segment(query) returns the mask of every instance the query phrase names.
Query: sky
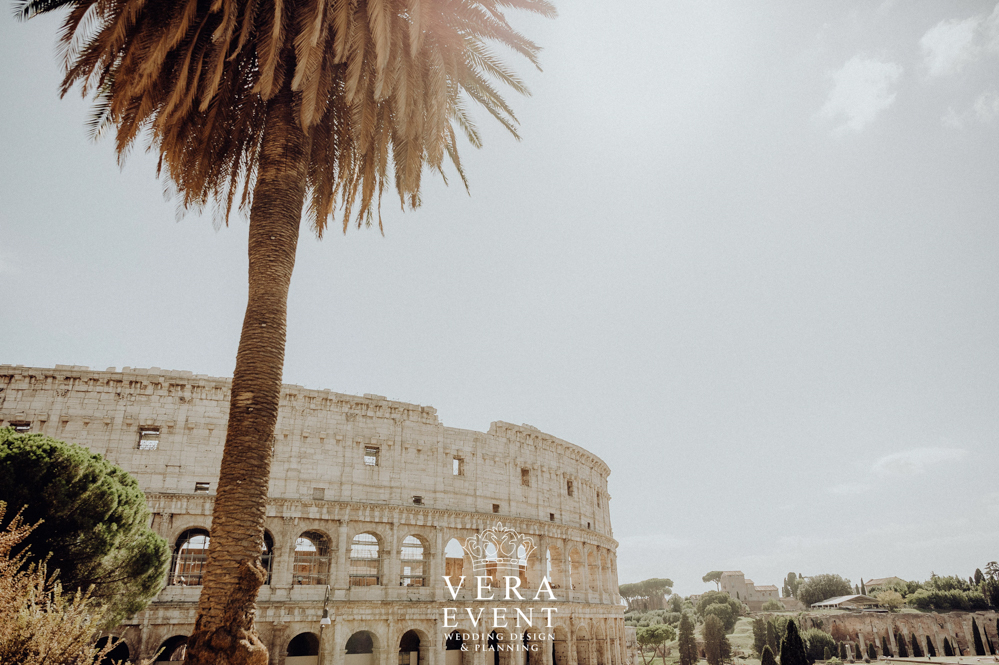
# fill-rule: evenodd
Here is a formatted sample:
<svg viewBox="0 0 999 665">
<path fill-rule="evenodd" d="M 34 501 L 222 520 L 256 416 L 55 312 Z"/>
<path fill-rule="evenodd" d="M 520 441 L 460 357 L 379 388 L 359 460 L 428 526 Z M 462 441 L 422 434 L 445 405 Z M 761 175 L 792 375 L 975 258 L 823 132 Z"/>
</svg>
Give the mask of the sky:
<svg viewBox="0 0 999 665">
<path fill-rule="evenodd" d="M 592 451 L 607 462 L 620 583 L 668 576 L 682 595 L 714 588 L 700 580 L 709 570 L 741 570 L 758 584 L 780 584 L 787 573 L 926 579 L 931 573 L 967 575 L 999 557 L 999 108 L 999 5 L 959 0 L 768 2 L 749 0 L 559 0 L 557 20 L 514 14 L 513 23 L 543 46 L 542 72 L 511 56 L 533 94 L 513 99 L 522 138 L 517 142 L 483 112 L 476 114 L 486 145 L 461 151 L 472 191 L 426 177 L 421 209 L 403 213 L 386 197 L 383 236 L 374 229 L 302 237 L 290 293 L 285 382 L 435 406 L 445 425 L 485 431 L 495 420 L 526 423 Z M 119 166 L 110 140 L 90 141 L 85 128 L 89 105 L 76 91 L 59 100 L 55 15 L 18 23 L 7 11 L 0 22 L 0 298 L 0 364 L 157 367 L 231 376 L 246 297 L 246 219 L 235 217 L 217 231 L 209 215 L 180 215 L 143 144 Z"/>
</svg>

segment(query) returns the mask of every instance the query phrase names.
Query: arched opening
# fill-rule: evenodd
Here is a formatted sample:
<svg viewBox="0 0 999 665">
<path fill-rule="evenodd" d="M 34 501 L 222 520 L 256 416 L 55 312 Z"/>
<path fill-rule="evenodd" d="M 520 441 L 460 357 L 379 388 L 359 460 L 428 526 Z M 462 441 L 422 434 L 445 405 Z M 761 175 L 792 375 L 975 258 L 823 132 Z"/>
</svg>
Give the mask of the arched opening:
<svg viewBox="0 0 999 665">
<path fill-rule="evenodd" d="M 487 641 L 487 649 L 493 653 L 491 658 L 487 657 L 487 665 L 499 665 L 500 660 L 499 657 L 499 642 L 498 635 L 494 629 L 490 634 Z"/>
<path fill-rule="evenodd" d="M 264 535 L 261 554 L 261 564 L 266 571 L 265 585 L 269 585 L 271 581 L 273 562 L 273 551 L 274 547 L 273 538 L 270 533 L 265 530 Z"/>
<path fill-rule="evenodd" d="M 590 641 L 588 633 L 584 627 L 580 627 L 575 636 L 576 656 L 577 665 L 593 665 L 590 655 Z"/>
<path fill-rule="evenodd" d="M 188 637 L 183 635 L 178 635 L 170 638 L 163 642 L 161 646 L 155 662 L 175 663 L 184 661 L 186 656 L 186 648 Z"/>
<path fill-rule="evenodd" d="M 345 647 L 345 665 L 373 665 L 374 661 L 374 640 L 372 634 L 366 631 L 358 631 L 352 635 L 347 641 Z"/>
<path fill-rule="evenodd" d="M 599 580 L 600 576 L 599 567 L 599 559 L 595 551 L 591 549 L 586 552 L 586 558 L 588 590 L 592 592 L 597 592 L 599 587 Z"/>
<path fill-rule="evenodd" d="M 101 649 L 107 647 L 111 642 L 113 645 L 111 649 L 101 660 L 99 665 L 114 665 L 115 663 L 124 662 L 128 660 L 130 656 L 129 648 L 124 640 L 116 637 L 105 636 L 98 639 L 95 644 L 96 648 Z"/>
<path fill-rule="evenodd" d="M 918 658 L 923 657 L 923 652 L 920 646 L 919 642 L 914 633 L 910 637 L 910 644 L 912 652 L 912 656 Z"/>
<path fill-rule="evenodd" d="M 872 660 L 877 660 L 877 651 L 875 647 L 873 642 L 869 642 L 867 646 L 867 651 L 868 657 Z"/>
<path fill-rule="evenodd" d="M 400 585 L 410 587 L 424 587 L 426 582 L 425 575 L 425 551 L 424 544 L 416 536 L 407 536 L 403 541 L 400 554 L 400 564 L 401 568 Z"/>
<path fill-rule="evenodd" d="M 349 582 L 351 586 L 375 586 L 380 584 L 380 546 L 377 537 L 370 533 L 361 533 L 352 538 L 349 567 Z"/>
<path fill-rule="evenodd" d="M 289 642 L 287 649 L 287 656 L 291 657 L 314 656 L 318 656 L 319 652 L 319 638 L 316 634 L 309 632 L 305 632 L 297 635 Z"/>
<path fill-rule="evenodd" d="M 600 566 L 603 583 L 603 589 L 606 593 L 612 591 L 613 587 L 611 582 L 609 561 L 606 553 L 601 553 L 600 558 Z"/>
<path fill-rule="evenodd" d="M 409 630 L 404 633 L 400 639 L 398 665 L 419 665 L 419 654 L 421 643 L 419 636 L 415 631 Z"/>
<path fill-rule="evenodd" d="M 453 538 L 448 541 L 445 547 L 445 575 L 449 577 L 453 585 L 457 585 L 463 573 L 464 563 L 464 551 L 457 539 Z"/>
<path fill-rule="evenodd" d="M 517 551 L 518 561 L 518 575 L 522 588 L 526 588 L 530 587 L 528 573 L 529 556 L 525 546 L 519 546 Z"/>
<path fill-rule="evenodd" d="M 926 653 L 927 657 L 936 657 L 937 653 L 934 645 L 932 641 L 928 635 L 926 637 Z"/>
<path fill-rule="evenodd" d="M 570 565 L 568 587 L 571 590 L 582 590 L 583 583 L 582 564 L 582 557 L 578 549 L 572 548 L 569 553 Z"/>
<path fill-rule="evenodd" d="M 954 651 L 948 639 L 949 638 L 944 637 L 943 642 L 944 655 L 950 657 L 955 655 Z"/>
<path fill-rule="evenodd" d="M 293 565 L 293 583 L 299 585 L 327 585 L 330 565 L 330 541 L 324 534 L 314 531 L 307 531 L 296 538 Z"/>
<path fill-rule="evenodd" d="M 209 532 L 204 529 L 197 528 L 184 531 L 178 538 L 176 542 L 171 569 L 169 584 L 183 586 L 200 586 L 202 582 L 205 563 L 210 542 Z"/>
<path fill-rule="evenodd" d="M 445 646 L 445 665 L 462 665 L 462 654 L 463 638 L 461 633 L 456 630 L 449 634 L 446 639 Z"/>
<path fill-rule="evenodd" d="M 882 649 L 882 655 L 889 657 L 893 657 L 894 655 L 891 650 L 889 644 L 888 640 L 886 636 L 882 635 L 881 637 Z"/>
<path fill-rule="evenodd" d="M 523 665 L 531 665 L 531 645 L 529 639 L 528 632 L 525 631 L 522 636 L 522 640 L 524 657 L 524 661 Z"/>
</svg>

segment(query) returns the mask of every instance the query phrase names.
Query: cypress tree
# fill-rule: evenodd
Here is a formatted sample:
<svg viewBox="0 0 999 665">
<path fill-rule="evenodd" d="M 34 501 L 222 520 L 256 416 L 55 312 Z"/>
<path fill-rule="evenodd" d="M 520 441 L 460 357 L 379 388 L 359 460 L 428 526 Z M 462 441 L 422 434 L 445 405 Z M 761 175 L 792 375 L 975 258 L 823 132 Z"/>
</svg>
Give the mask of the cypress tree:
<svg viewBox="0 0 999 665">
<path fill-rule="evenodd" d="M 831 659 L 832 655 L 830 650 L 828 646 L 826 646 L 825 648 L 824 646 L 823 656 L 823 660 L 827 661 Z"/>
<path fill-rule="evenodd" d="M 694 635 L 694 627 L 689 614 L 685 612 L 681 615 L 678 633 L 678 641 L 679 665 L 694 665 L 698 658 L 696 641 Z"/>
<path fill-rule="evenodd" d="M 761 665 L 777 665 L 777 662 L 769 646 L 764 646 L 763 651 L 761 655 Z"/>
<path fill-rule="evenodd" d="M 781 665 L 809 665 L 807 654 L 804 644 L 801 638 L 796 624 L 793 620 L 789 620 L 787 626 L 787 630 L 784 638 L 781 643 L 780 652 L 780 661 Z"/>
<path fill-rule="evenodd" d="M 776 652 L 778 648 L 778 644 L 776 627 L 773 619 L 769 619 L 766 624 L 766 644 L 770 649 L 772 654 Z"/>
</svg>

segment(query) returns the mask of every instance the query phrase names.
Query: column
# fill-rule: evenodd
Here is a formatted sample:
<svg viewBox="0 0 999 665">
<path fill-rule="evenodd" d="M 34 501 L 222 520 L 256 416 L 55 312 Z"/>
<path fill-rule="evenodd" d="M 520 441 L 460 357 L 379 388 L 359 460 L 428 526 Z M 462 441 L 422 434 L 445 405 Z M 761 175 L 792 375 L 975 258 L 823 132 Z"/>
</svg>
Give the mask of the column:
<svg viewBox="0 0 999 665">
<path fill-rule="evenodd" d="M 348 529 L 348 520 L 343 520 L 339 522 L 337 541 L 336 567 L 333 574 L 333 587 L 337 589 L 347 589 L 349 586 L 349 558 L 350 544 L 347 539 Z"/>
</svg>

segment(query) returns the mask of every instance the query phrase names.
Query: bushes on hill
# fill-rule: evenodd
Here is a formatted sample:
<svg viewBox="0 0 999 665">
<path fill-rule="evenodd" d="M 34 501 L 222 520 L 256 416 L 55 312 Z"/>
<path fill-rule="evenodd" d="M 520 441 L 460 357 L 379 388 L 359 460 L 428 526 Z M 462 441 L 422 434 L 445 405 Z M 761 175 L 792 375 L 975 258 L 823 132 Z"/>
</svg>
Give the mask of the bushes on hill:
<svg viewBox="0 0 999 665">
<path fill-rule="evenodd" d="M 813 661 L 820 660 L 827 660 L 836 647 L 835 641 L 830 634 L 815 628 L 811 628 L 800 635 L 804 643 L 806 652 L 809 659 Z"/>
</svg>

